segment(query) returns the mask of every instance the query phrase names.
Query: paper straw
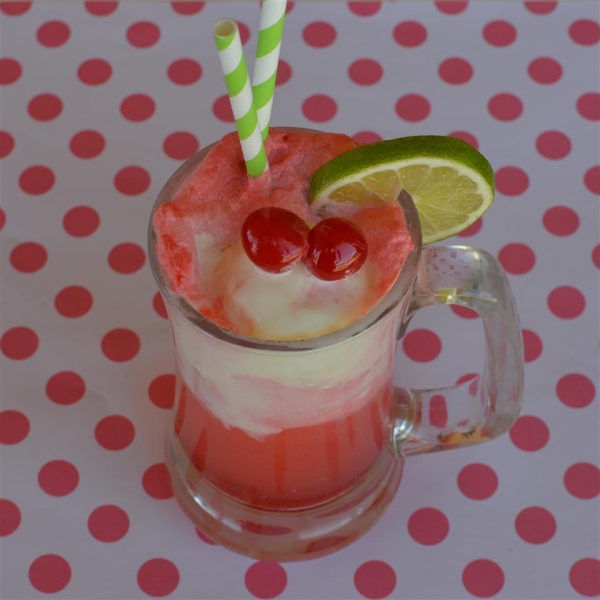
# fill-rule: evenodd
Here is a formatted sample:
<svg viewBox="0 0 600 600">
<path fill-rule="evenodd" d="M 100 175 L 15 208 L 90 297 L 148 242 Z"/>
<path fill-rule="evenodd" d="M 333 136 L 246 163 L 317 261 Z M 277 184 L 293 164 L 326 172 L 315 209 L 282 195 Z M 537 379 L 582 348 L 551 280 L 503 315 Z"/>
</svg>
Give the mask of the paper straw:
<svg viewBox="0 0 600 600">
<path fill-rule="evenodd" d="M 252 86 L 255 106 L 263 139 L 267 138 L 272 106 L 282 37 L 286 11 L 287 0 L 263 0 L 257 47 Z"/>
<path fill-rule="evenodd" d="M 237 24 L 232 19 L 221 19 L 214 24 L 213 32 L 238 133 L 244 158 L 248 173 L 252 177 L 258 177 L 268 170 L 268 164 L 256 110 L 254 106 L 252 90 Z"/>
</svg>

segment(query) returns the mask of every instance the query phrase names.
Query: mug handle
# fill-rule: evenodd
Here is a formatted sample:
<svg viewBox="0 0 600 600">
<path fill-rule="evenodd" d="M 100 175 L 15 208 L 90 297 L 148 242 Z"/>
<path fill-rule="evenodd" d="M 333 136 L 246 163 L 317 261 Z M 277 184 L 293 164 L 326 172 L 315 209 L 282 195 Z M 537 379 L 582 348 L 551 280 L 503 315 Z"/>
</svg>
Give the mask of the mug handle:
<svg viewBox="0 0 600 600">
<path fill-rule="evenodd" d="M 392 443 L 397 455 L 403 457 L 430 452 L 463 447 L 495 438 L 508 430 L 518 417 L 523 393 L 524 373 L 522 336 L 514 299 L 503 269 L 497 259 L 485 251 L 465 246 L 424 247 L 410 305 L 400 332 L 402 336 L 409 319 L 421 308 L 438 304 L 451 304 L 472 308 L 480 315 L 484 328 L 486 349 L 484 371 L 475 378 L 453 387 L 424 390 L 394 388 L 395 400 L 392 430 Z"/>
</svg>

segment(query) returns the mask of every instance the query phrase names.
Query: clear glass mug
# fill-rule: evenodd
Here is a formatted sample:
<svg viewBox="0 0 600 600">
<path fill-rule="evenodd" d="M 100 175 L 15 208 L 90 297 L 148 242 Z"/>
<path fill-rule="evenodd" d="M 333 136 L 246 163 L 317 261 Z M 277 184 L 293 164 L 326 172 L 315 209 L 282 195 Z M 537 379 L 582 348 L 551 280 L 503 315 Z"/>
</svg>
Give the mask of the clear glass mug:
<svg viewBox="0 0 600 600">
<path fill-rule="evenodd" d="M 288 342 L 262 341 L 232 333 L 209 321 L 171 290 L 157 260 L 152 219 L 149 230 L 149 260 L 166 306 L 172 330 L 176 357 L 176 401 L 167 433 L 166 460 L 176 498 L 193 523 L 213 540 L 233 550 L 259 559 L 280 561 L 310 559 L 338 550 L 364 534 L 380 517 L 396 493 L 406 456 L 467 446 L 495 438 L 508 430 L 519 415 L 523 386 L 523 357 L 522 338 L 514 300 L 501 264 L 487 252 L 464 246 L 423 248 L 418 213 L 408 193 L 399 198 L 415 246 L 392 289 L 367 315 L 342 329 L 313 339 Z M 463 384 L 442 389 L 418 390 L 394 387 L 393 378 L 397 340 L 401 338 L 412 315 L 421 308 L 437 304 L 454 304 L 473 308 L 480 316 L 484 327 L 486 352 L 484 370 L 478 377 Z M 211 147 L 207 147 L 188 160 L 173 174 L 160 193 L 154 207 L 169 201 L 188 175 L 195 170 Z"/>
</svg>

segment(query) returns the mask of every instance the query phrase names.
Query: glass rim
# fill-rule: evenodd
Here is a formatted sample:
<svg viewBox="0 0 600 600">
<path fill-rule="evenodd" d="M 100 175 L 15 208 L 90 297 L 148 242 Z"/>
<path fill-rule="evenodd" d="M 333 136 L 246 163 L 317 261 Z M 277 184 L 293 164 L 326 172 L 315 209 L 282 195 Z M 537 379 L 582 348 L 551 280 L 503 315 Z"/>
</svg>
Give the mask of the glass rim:
<svg viewBox="0 0 600 600">
<path fill-rule="evenodd" d="M 388 315 L 405 296 L 409 292 L 416 277 L 422 249 L 422 241 L 421 228 L 418 213 L 410 195 L 401 193 L 398 202 L 402 208 L 408 231 L 414 246 L 401 269 L 395 282 L 386 295 L 363 316 L 342 328 L 319 336 L 296 340 L 286 341 L 258 339 L 231 331 L 216 324 L 200 313 L 182 297 L 171 289 L 169 282 L 162 270 L 156 254 L 156 234 L 153 227 L 153 217 L 157 208 L 164 203 L 170 201 L 187 177 L 193 172 L 215 144 L 216 142 L 199 151 L 183 163 L 169 178 L 159 193 L 151 211 L 148 229 L 148 256 L 151 269 L 162 296 L 194 327 L 216 339 L 233 345 L 258 350 L 285 351 L 306 351 L 315 350 L 340 344 L 369 330 Z M 313 131 L 308 129 L 287 127 L 286 130 Z"/>
</svg>

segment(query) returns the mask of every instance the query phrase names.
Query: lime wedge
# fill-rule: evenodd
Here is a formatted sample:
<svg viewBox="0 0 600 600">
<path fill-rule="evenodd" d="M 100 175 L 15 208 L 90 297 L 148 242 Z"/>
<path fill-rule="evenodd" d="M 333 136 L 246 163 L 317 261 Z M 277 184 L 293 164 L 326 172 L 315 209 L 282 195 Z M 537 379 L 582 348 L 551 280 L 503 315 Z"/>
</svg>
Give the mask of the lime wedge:
<svg viewBox="0 0 600 600">
<path fill-rule="evenodd" d="M 486 158 L 474 148 L 460 139 L 443 136 L 414 136 L 373 143 L 349 151 L 324 164 L 312 176 L 309 202 L 316 213 L 324 216 L 336 212 L 333 206 L 346 203 L 365 206 L 396 201 L 402 191 L 409 192 L 420 216 L 424 244 L 429 244 L 449 237 L 465 229 L 481 216 L 492 204 L 494 196 L 494 172 Z"/>
</svg>

